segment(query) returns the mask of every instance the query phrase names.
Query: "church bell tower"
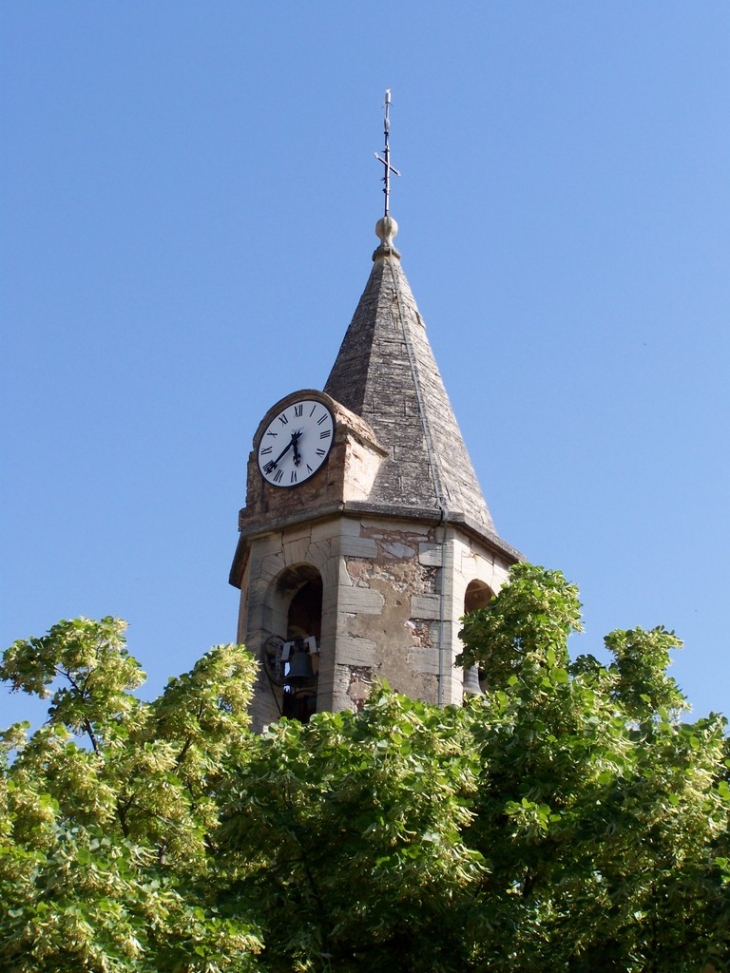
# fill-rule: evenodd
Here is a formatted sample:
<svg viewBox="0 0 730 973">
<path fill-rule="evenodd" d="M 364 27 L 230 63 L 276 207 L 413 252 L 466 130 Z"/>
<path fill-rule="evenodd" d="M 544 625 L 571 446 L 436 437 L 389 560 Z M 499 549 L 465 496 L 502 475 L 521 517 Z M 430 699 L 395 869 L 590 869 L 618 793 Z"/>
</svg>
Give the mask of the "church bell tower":
<svg viewBox="0 0 730 973">
<path fill-rule="evenodd" d="M 229 581 L 241 590 L 238 637 L 261 661 L 253 702 L 253 723 L 256 730 L 284 715 L 305 720 L 315 711 L 359 709 L 376 679 L 385 679 L 396 691 L 440 705 L 462 702 L 465 673 L 453 663 L 461 648 L 457 637 L 464 612 L 486 605 L 520 555 L 498 536 L 474 471 L 395 246 L 397 225 L 388 212 L 390 164 L 388 138 L 389 98 L 386 94 L 385 173 L 385 215 L 375 227 L 380 244 L 374 252 L 372 271 L 323 390 L 297 390 L 272 406 L 257 426 L 248 463 L 246 505 L 239 514 L 240 536 Z"/>
</svg>

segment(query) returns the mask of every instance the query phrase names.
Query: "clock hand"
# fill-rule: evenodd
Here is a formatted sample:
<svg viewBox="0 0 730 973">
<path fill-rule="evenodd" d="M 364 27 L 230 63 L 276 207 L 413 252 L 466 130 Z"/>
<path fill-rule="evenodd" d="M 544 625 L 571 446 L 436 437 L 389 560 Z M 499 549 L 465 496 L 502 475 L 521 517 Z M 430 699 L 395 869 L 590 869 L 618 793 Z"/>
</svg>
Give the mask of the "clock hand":
<svg viewBox="0 0 730 973">
<path fill-rule="evenodd" d="M 298 448 L 298 441 L 302 433 L 301 430 L 297 432 L 292 434 L 292 443 L 294 451 L 294 455 L 293 457 L 295 466 L 299 466 L 301 462 L 301 455 Z"/>
<path fill-rule="evenodd" d="M 273 471 L 277 467 L 279 462 L 293 445 L 295 441 L 292 439 L 286 447 L 282 451 L 276 459 L 269 461 L 264 467 L 264 472 L 269 473 Z"/>
<path fill-rule="evenodd" d="M 276 459 L 272 460 L 263 468 L 266 473 L 272 472 L 277 467 L 279 462 L 290 449 L 294 446 L 295 454 L 295 464 L 297 464 L 298 466 L 297 457 L 300 459 L 296 443 L 302 432 L 292 433 L 292 438 Z"/>
</svg>

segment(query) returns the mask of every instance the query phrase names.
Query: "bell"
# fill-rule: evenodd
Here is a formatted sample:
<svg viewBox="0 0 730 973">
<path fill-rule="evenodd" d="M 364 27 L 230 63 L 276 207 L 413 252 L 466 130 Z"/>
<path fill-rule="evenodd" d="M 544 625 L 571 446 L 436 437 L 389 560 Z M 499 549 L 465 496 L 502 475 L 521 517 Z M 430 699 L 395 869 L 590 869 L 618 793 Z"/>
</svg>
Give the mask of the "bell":
<svg viewBox="0 0 730 973">
<path fill-rule="evenodd" d="M 463 688 L 463 692 L 464 696 L 469 695 L 484 695 L 484 694 L 479 682 L 478 671 L 478 666 L 472 666 L 464 671 Z"/>
<path fill-rule="evenodd" d="M 313 680 L 315 675 L 312 666 L 310 655 L 306 649 L 294 650 L 291 654 L 288 661 L 288 669 L 284 681 L 286 685 L 293 686 L 302 686 Z"/>
</svg>

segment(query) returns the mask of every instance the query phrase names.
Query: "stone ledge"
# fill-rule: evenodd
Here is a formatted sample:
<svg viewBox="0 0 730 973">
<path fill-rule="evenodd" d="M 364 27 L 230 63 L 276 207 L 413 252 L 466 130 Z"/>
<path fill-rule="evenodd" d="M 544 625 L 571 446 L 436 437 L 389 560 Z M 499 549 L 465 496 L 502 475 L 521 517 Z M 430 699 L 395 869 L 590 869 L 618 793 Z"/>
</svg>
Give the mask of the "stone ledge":
<svg viewBox="0 0 730 973">
<path fill-rule="evenodd" d="M 249 541 L 255 538 L 282 531 L 306 522 L 314 525 L 338 516 L 352 519 L 367 516 L 404 521 L 414 521 L 434 526 L 445 525 L 462 529 L 465 533 L 501 555 L 511 564 L 525 560 L 524 555 L 497 536 L 464 514 L 447 512 L 445 520 L 443 511 L 437 508 L 424 508 L 355 501 L 329 503 L 318 509 L 302 510 L 292 514 L 248 524 L 241 529 L 238 545 L 228 581 L 235 587 L 240 587 L 241 579 L 247 556 Z"/>
</svg>

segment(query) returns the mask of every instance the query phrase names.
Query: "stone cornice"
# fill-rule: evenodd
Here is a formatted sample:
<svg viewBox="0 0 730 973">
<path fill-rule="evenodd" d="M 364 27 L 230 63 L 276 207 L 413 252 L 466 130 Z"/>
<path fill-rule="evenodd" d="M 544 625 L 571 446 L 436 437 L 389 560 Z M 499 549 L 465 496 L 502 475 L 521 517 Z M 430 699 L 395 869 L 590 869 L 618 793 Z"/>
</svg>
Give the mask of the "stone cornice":
<svg viewBox="0 0 730 973">
<path fill-rule="evenodd" d="M 301 524 L 319 522 L 339 516 L 357 519 L 370 517 L 380 519 L 417 522 L 430 526 L 446 525 L 460 529 L 468 536 L 482 543 L 490 550 L 512 563 L 524 560 L 524 556 L 494 533 L 487 531 L 470 517 L 462 513 L 454 513 L 432 508 L 417 508 L 365 502 L 350 501 L 329 504 L 315 510 L 303 511 L 255 522 L 248 522 L 241 526 L 239 541 L 228 581 L 235 587 L 240 587 L 248 546 L 254 539 L 265 535 L 289 530 Z"/>
</svg>

